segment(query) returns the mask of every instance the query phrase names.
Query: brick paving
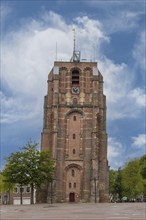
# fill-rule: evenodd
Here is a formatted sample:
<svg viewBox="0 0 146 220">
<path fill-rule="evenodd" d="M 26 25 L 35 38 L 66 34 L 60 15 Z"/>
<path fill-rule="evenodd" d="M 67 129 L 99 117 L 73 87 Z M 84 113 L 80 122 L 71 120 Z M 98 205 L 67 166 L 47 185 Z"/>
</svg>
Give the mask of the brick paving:
<svg viewBox="0 0 146 220">
<path fill-rule="evenodd" d="M 98 203 L 94 204 L 90 203 L 79 203 L 77 204 L 43 204 L 37 205 L 39 204 L 33 205 L 3 205 L 1 206 L 0 215 L 0 219 L 3 220 L 74 220 L 128 220 L 146 220 L 146 203 L 109 203 L 111 204 L 105 203 L 104 204 Z"/>
</svg>

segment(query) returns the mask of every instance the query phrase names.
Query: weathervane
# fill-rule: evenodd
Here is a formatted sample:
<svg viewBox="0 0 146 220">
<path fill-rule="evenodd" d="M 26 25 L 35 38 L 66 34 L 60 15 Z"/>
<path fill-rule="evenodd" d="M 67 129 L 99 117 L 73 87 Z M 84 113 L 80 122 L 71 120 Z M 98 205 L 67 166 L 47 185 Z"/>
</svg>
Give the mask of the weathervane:
<svg viewBox="0 0 146 220">
<path fill-rule="evenodd" d="M 75 28 L 72 29 L 72 30 L 74 33 L 74 42 L 73 55 L 70 61 L 71 62 L 80 62 L 80 51 L 76 51 L 76 41 Z"/>
</svg>

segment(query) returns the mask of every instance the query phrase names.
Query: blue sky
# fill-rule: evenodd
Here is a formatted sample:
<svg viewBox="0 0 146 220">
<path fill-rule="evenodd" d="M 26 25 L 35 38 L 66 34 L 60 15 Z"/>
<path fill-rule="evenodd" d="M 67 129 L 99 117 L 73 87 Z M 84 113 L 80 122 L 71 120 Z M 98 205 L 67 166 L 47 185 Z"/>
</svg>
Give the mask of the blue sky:
<svg viewBox="0 0 146 220">
<path fill-rule="evenodd" d="M 43 106 L 44 96 L 47 92 L 47 76 L 53 65 L 56 55 L 56 41 L 57 43 L 57 60 L 70 60 L 73 48 L 73 37 L 72 28 L 76 29 L 76 48 L 81 51 L 81 58 L 98 62 L 98 67 L 104 78 L 104 92 L 107 97 L 107 122 L 108 144 L 108 158 L 110 167 L 116 169 L 131 159 L 139 157 L 145 154 L 145 145 L 146 141 L 145 128 L 145 107 L 146 99 L 145 94 L 146 88 L 145 80 L 146 60 L 145 41 L 146 37 L 145 28 L 146 22 L 145 17 L 146 13 L 144 0 L 125 0 L 81 1 L 74 0 L 44 1 L 27 0 L 7 1 L 1 1 L 0 11 L 1 9 L 1 90 L 0 94 L 1 98 L 1 168 L 4 164 L 4 158 L 25 145 L 30 139 L 36 142 L 40 143 L 42 129 L 43 127 Z"/>
</svg>

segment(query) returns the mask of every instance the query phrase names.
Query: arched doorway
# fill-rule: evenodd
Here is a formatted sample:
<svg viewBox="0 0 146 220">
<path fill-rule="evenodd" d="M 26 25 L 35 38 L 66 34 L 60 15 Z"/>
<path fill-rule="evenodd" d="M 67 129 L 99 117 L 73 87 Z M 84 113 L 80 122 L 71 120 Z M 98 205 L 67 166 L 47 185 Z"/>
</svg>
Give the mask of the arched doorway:
<svg viewBox="0 0 146 220">
<path fill-rule="evenodd" d="M 73 192 L 72 191 L 69 195 L 69 201 L 71 202 L 75 202 L 75 193 Z"/>
</svg>

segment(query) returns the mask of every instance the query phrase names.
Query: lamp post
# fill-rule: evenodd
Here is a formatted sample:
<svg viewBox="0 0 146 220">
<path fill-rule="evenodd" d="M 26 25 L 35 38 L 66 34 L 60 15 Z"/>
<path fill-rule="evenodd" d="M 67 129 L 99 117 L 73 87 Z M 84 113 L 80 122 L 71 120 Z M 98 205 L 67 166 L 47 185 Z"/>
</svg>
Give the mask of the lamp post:
<svg viewBox="0 0 146 220">
<path fill-rule="evenodd" d="M 23 204 L 23 200 L 22 195 L 23 194 L 22 183 L 20 186 L 20 204 L 22 205 Z"/>
<path fill-rule="evenodd" d="M 52 186 L 53 182 L 53 178 L 51 181 L 51 204 L 53 204 L 53 188 Z"/>
<path fill-rule="evenodd" d="M 97 180 L 98 179 L 94 178 L 94 182 L 95 190 L 95 203 L 97 203 L 97 189 L 96 184 Z"/>
</svg>

